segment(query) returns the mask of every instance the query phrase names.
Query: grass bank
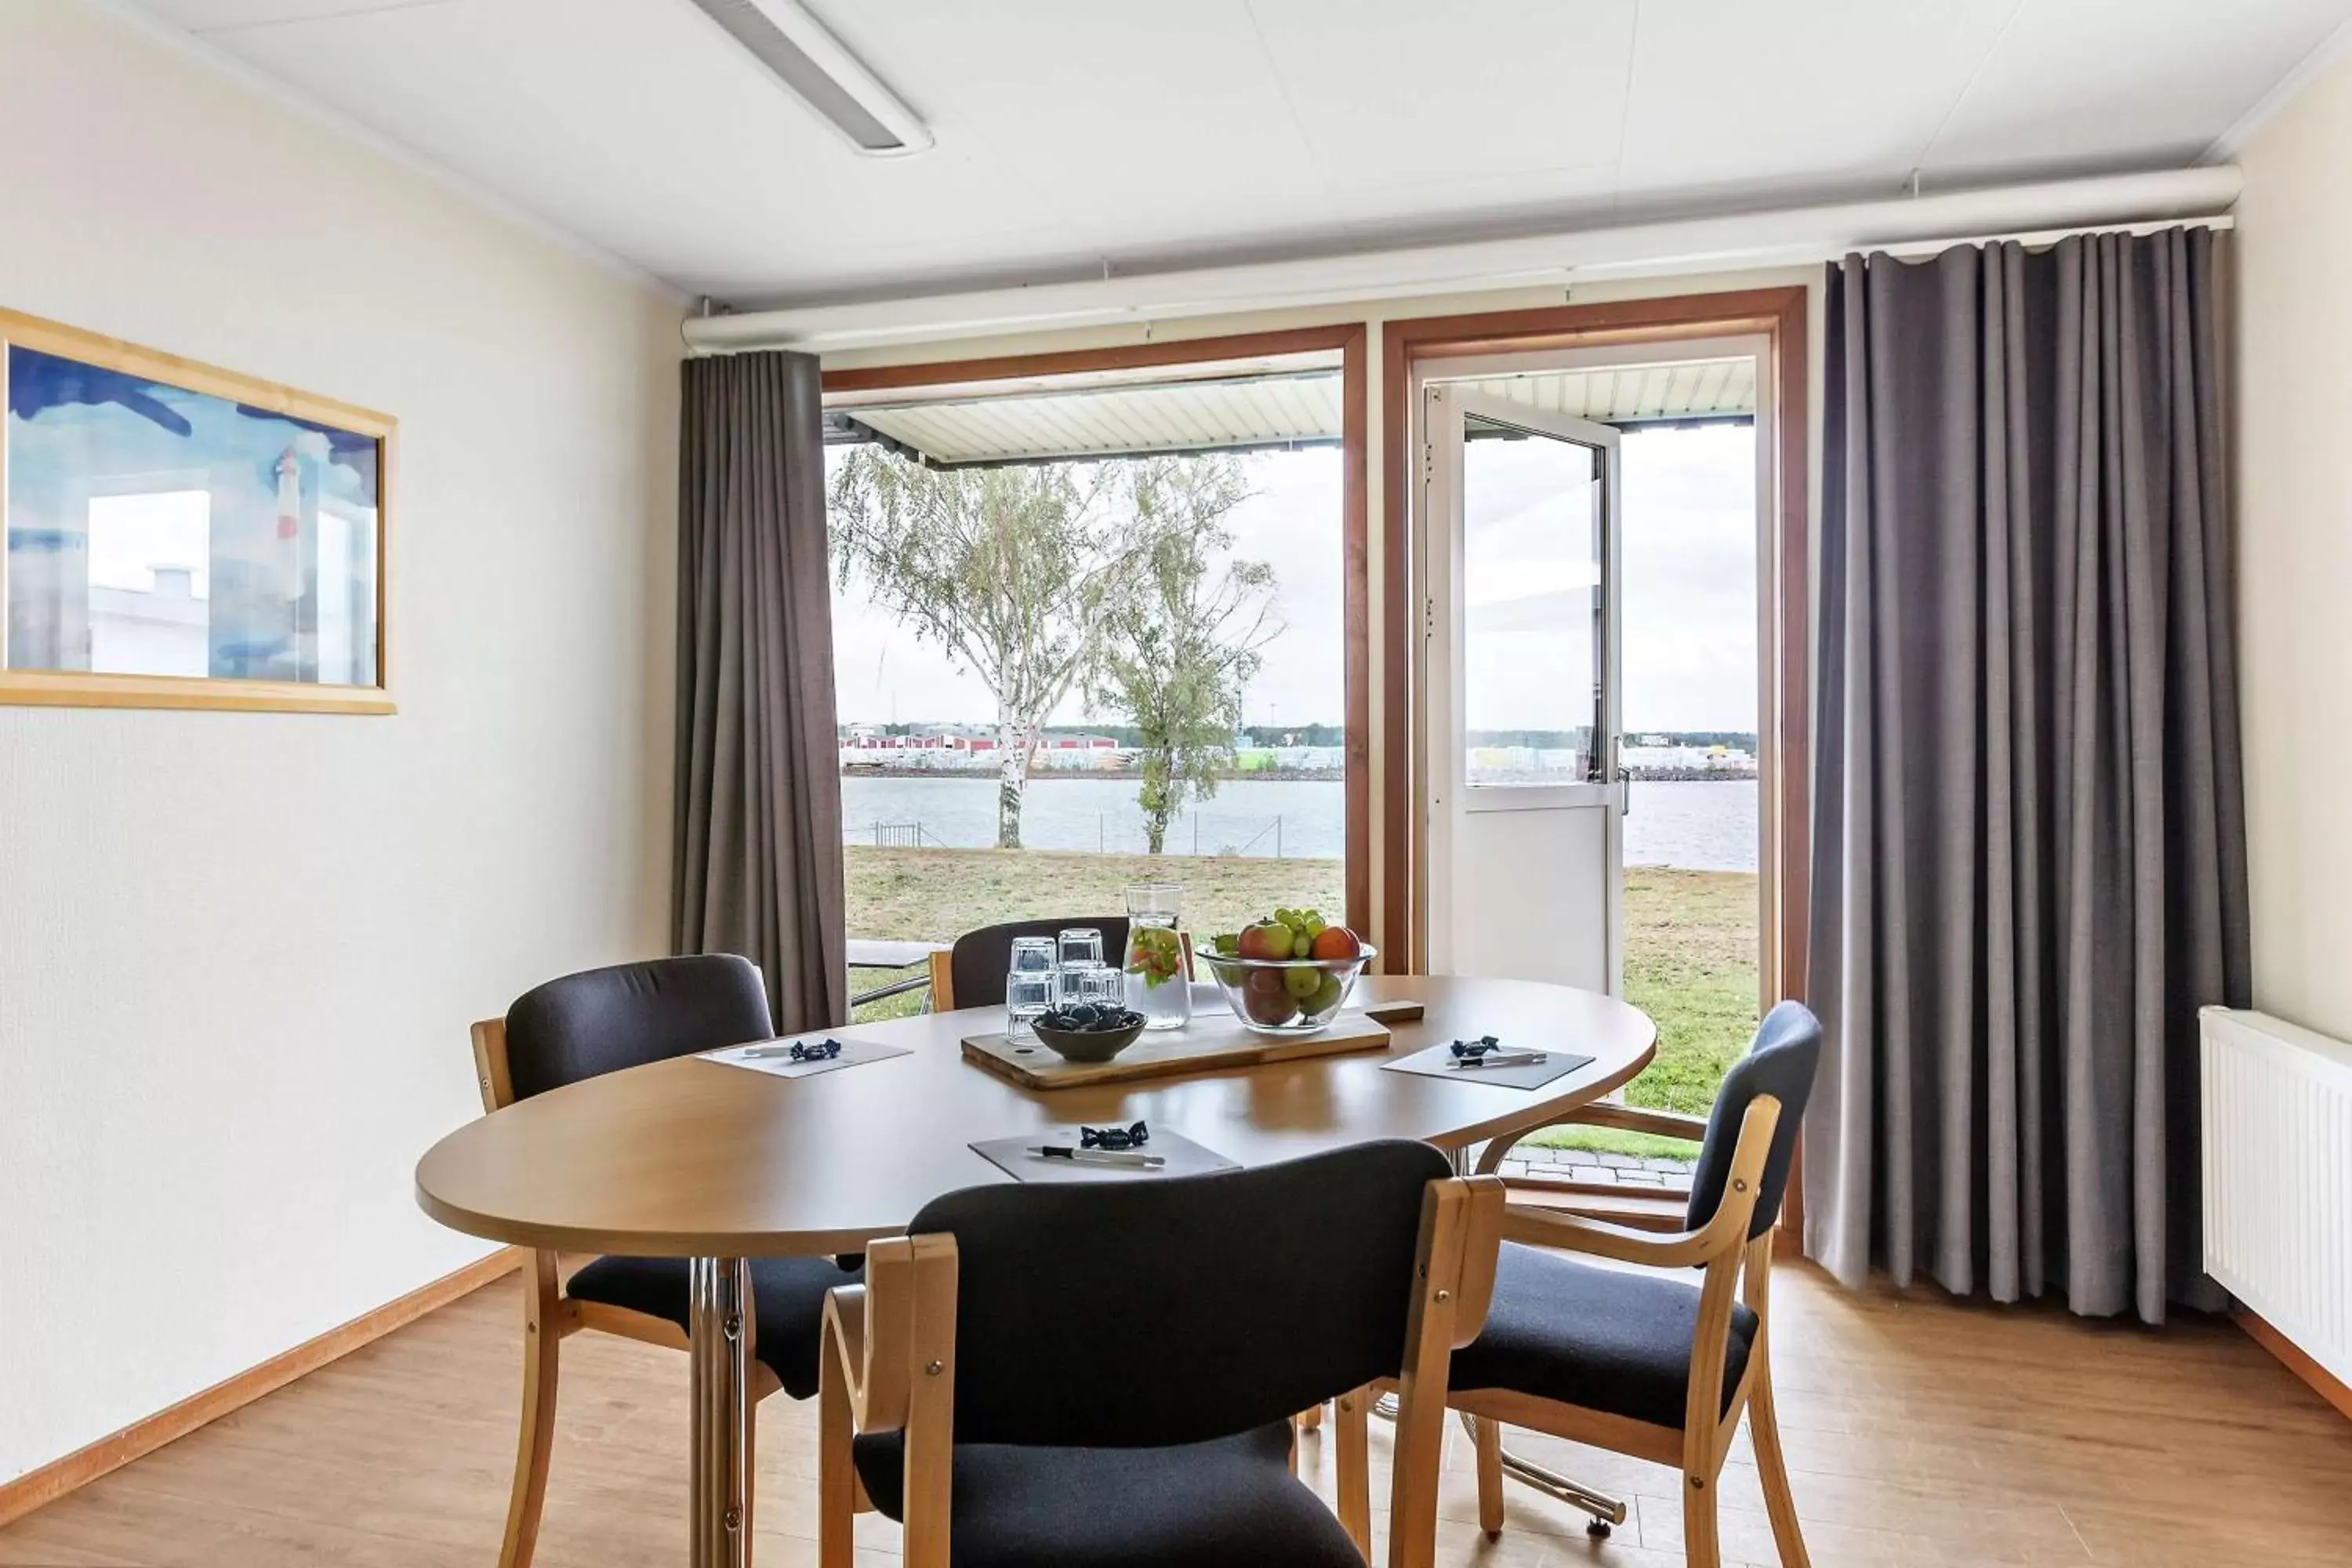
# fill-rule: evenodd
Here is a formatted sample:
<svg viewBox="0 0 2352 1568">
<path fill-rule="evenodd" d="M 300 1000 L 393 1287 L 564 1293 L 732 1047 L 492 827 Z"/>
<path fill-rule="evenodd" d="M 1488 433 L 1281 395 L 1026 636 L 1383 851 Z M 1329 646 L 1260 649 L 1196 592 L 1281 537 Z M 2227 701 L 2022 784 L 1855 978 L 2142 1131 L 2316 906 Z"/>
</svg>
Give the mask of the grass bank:
<svg viewBox="0 0 2352 1568">
<path fill-rule="evenodd" d="M 1066 914 L 1119 912 L 1126 884 L 1147 879 L 1180 880 L 1186 888 L 1186 925 L 1200 933 L 1234 929 L 1277 907 L 1315 908 L 1336 919 L 1344 908 L 1344 871 L 1339 860 L 1229 857 L 1118 856 L 1048 851 L 896 849 L 847 847 L 847 930 L 859 937 L 942 941 L 992 921 Z M 1658 1022 L 1658 1058 L 1626 1091 L 1633 1104 L 1704 1115 L 1728 1065 L 1744 1050 L 1758 1020 L 1758 884 L 1754 874 L 1630 868 L 1624 893 L 1626 996 Z M 1624 1135 L 1579 1131 L 1575 1143 L 1645 1153 L 1683 1153 L 1683 1145 Z M 885 1016 L 915 1010 L 920 998 L 911 995 L 879 1004 L 861 1016 Z M 858 991 L 901 976 L 863 970 L 852 977 Z"/>
<path fill-rule="evenodd" d="M 849 933 L 862 937 L 947 942 L 970 930 L 995 922 L 1069 914 L 1115 914 L 1124 912 L 1123 889 L 1137 881 L 1175 880 L 1185 887 L 1185 926 L 1202 933 L 1234 929 L 1279 907 L 1317 908 L 1330 919 L 1341 918 L 1345 901 L 1342 863 L 1334 859 L 1276 859 L 1242 857 L 1121 856 L 1063 851 L 901 849 L 851 846 L 845 849 Z"/>
</svg>

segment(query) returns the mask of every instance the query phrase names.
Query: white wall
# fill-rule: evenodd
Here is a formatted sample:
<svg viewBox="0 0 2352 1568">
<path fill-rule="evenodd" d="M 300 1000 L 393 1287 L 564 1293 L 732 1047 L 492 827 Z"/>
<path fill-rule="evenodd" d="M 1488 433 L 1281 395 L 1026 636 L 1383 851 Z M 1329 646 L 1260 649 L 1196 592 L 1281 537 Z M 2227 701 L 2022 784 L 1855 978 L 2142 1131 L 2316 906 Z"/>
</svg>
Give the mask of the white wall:
<svg viewBox="0 0 2352 1568">
<path fill-rule="evenodd" d="M 2255 1007 L 2328 1035 L 2352 1039 L 2352 60 L 2326 73 L 2240 153 L 2246 184 L 2239 204 L 2236 468 L 2239 478 L 2239 597 L 2251 868 Z"/>
<path fill-rule="evenodd" d="M 412 1165 L 432 1141 L 477 1112 L 466 1026 L 554 973 L 658 950 L 666 920 L 677 305 L 252 92 L 131 22 L 64 0 L 7 0 L 0 18 L 0 304 L 394 414 L 401 422 L 391 556 L 393 718 L 0 709 L 0 1480 L 47 1461 L 443 1275 L 488 1249 L 426 1221 L 412 1198 Z"/>
</svg>

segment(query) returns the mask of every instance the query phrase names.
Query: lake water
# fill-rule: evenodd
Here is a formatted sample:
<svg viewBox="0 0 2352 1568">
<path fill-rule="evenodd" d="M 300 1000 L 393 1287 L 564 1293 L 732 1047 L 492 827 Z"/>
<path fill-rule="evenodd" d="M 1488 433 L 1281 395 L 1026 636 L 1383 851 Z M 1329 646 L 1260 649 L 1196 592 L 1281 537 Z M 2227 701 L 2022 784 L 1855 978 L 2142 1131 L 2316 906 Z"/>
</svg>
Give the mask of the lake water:
<svg viewBox="0 0 2352 1568">
<path fill-rule="evenodd" d="M 1239 779 L 1223 784 L 1213 799 L 1180 816 L 1168 833 L 1167 852 L 1338 859 L 1344 852 L 1344 788 L 1339 781 L 1271 781 Z M 1752 872 L 1758 868 L 1758 784 L 1754 779 L 1634 783 L 1624 826 L 1627 864 Z M 996 783 L 992 777 L 915 778 L 844 777 L 844 840 L 852 846 L 874 843 L 876 824 L 921 824 L 925 846 L 986 848 L 995 842 Z M 1135 780 L 1046 777 L 1029 780 L 1024 795 L 1022 836 L 1031 848 L 1141 854 L 1146 847 Z"/>
</svg>

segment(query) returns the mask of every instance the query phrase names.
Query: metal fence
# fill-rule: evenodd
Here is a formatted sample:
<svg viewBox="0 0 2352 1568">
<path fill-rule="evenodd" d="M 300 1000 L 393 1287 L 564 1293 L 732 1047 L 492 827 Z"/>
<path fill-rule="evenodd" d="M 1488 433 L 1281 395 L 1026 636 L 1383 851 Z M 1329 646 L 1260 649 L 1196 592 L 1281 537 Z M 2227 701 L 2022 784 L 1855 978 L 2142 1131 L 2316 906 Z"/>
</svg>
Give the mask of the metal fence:
<svg viewBox="0 0 2352 1568">
<path fill-rule="evenodd" d="M 1251 816 L 1191 812 L 1170 823 L 1163 840 L 1163 851 L 1170 854 L 1286 858 L 1286 816 Z M 1149 851 L 1148 838 L 1139 823 L 1098 811 L 1095 848 L 1100 854 L 1141 855 Z M 919 821 L 870 824 L 871 843 L 876 848 L 959 848 Z"/>
<path fill-rule="evenodd" d="M 878 821 L 872 824 L 872 844 L 877 847 L 893 848 L 956 847 L 928 830 L 920 820 L 908 823 L 886 823 Z"/>
</svg>

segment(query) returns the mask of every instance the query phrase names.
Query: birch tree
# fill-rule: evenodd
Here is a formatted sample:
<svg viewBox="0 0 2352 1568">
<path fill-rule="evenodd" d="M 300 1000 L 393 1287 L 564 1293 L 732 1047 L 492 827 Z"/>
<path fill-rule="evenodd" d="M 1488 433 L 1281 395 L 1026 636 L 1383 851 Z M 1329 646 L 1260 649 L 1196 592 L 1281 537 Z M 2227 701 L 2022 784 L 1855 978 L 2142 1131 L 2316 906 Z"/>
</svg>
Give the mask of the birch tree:
<svg viewBox="0 0 2352 1568">
<path fill-rule="evenodd" d="M 1223 519 L 1250 494 L 1238 465 L 1230 456 L 1150 458 L 1130 467 L 1126 495 L 1143 544 L 1133 588 L 1108 609 L 1102 656 L 1089 682 L 1091 696 L 1125 711 L 1139 732 L 1141 784 L 1139 794 L 1149 854 L 1162 854 L 1168 827 L 1190 798 L 1213 798 L 1221 775 L 1232 766 L 1244 688 L 1262 665 L 1261 648 L 1284 628 L 1275 614 L 1275 573 L 1266 563 L 1219 560 L 1234 542 Z"/>
<path fill-rule="evenodd" d="M 877 602 L 980 679 L 996 699 L 999 848 L 1021 848 L 1023 789 L 1048 717 L 1080 681 L 1099 648 L 1105 616 L 1129 584 L 1150 540 L 1133 509 L 1110 505 L 1118 488 L 1117 468 L 1106 465 L 1055 464 L 936 471 L 869 447 L 849 452 L 832 482 L 829 518 L 835 570 L 844 586 L 861 578 Z"/>
</svg>

